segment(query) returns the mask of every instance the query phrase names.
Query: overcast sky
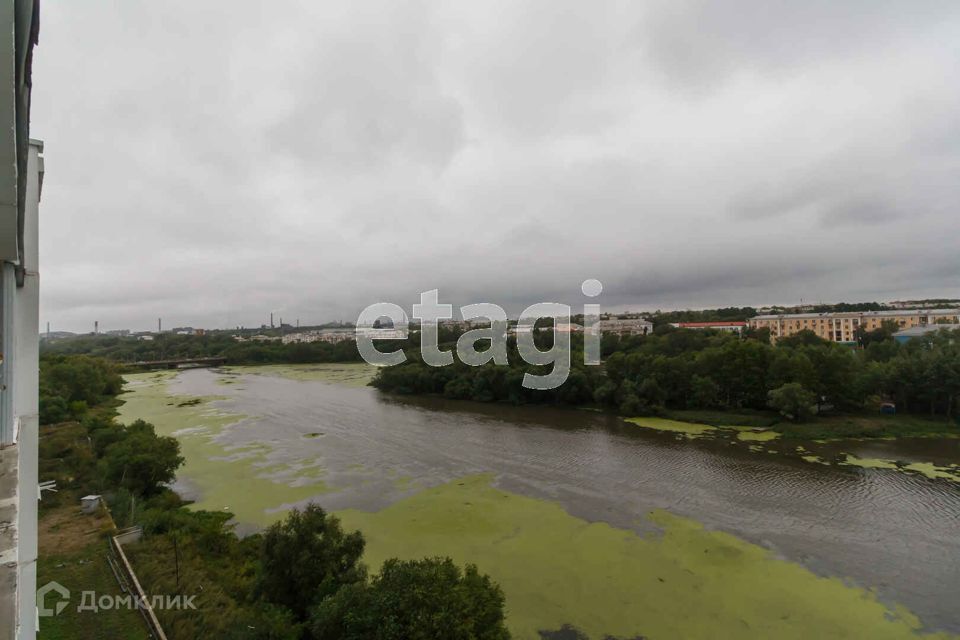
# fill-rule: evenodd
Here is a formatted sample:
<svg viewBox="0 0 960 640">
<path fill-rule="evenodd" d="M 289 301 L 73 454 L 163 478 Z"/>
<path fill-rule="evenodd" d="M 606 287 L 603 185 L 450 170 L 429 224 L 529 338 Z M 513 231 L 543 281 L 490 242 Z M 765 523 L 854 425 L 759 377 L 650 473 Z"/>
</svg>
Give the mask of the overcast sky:
<svg viewBox="0 0 960 640">
<path fill-rule="evenodd" d="M 288 321 L 354 320 L 360 308 L 383 299 L 410 308 L 420 291 L 439 288 L 442 303 L 497 302 L 513 313 L 537 300 L 582 304 L 581 281 L 595 277 L 604 283 L 601 305 L 651 309 L 960 295 L 960 3 L 955 0 L 761 0 L 617 2 L 245 2 L 52 0 L 42 3 L 40 43 L 35 52 L 32 136 L 45 140 L 46 174 L 41 211 L 42 320 L 56 330 L 150 329 L 162 315 L 165 326 L 260 326 L 274 312 Z"/>
</svg>

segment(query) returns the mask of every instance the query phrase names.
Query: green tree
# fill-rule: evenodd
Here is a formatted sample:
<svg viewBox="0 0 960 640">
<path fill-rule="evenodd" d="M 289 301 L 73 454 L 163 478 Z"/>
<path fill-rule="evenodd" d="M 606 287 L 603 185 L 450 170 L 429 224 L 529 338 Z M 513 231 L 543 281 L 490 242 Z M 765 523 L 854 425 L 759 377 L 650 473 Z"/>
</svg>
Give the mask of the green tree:
<svg viewBox="0 0 960 640">
<path fill-rule="evenodd" d="M 663 407 L 666 399 L 666 393 L 661 387 L 656 377 L 650 377 L 643 380 L 638 389 L 637 394 L 642 403 L 653 409 L 658 409 Z"/>
<path fill-rule="evenodd" d="M 720 388 L 709 376 L 702 376 L 694 374 L 692 378 L 691 387 L 691 403 L 694 407 L 701 408 L 712 408 L 718 405 L 720 396 Z"/>
<path fill-rule="evenodd" d="M 431 558 L 416 561 L 386 560 L 378 576 L 369 582 L 358 582 L 344 587 L 334 595 L 323 600 L 314 610 L 311 625 L 315 640 L 508 640 L 510 635 L 504 624 L 504 596 L 501 589 L 486 575 L 481 575 L 474 565 L 467 565 L 462 572 L 449 558 Z"/>
<path fill-rule="evenodd" d="M 318 505 L 310 503 L 303 510 L 293 509 L 285 520 L 274 524 L 264 532 L 260 553 L 260 560 L 255 589 L 256 594 L 267 601 L 286 607 L 300 620 L 307 620 L 310 608 L 323 599 L 331 596 L 344 586 L 364 580 L 366 570 L 359 561 L 366 544 L 360 532 L 344 533 L 338 518 L 327 513 Z"/>
<path fill-rule="evenodd" d="M 146 496 L 158 493 L 164 484 L 171 482 L 174 478 L 176 469 L 180 467 L 185 460 L 180 455 L 179 443 L 175 438 L 156 435 L 153 425 L 139 419 L 130 425 L 116 427 L 123 436 L 106 446 L 100 462 L 104 478 L 108 486 L 125 488 L 135 495 Z"/>
<path fill-rule="evenodd" d="M 791 420 L 799 421 L 810 416 L 812 407 L 817 399 L 813 393 L 807 390 L 800 383 L 787 383 L 776 389 L 772 390 L 768 393 L 769 405 Z"/>
</svg>

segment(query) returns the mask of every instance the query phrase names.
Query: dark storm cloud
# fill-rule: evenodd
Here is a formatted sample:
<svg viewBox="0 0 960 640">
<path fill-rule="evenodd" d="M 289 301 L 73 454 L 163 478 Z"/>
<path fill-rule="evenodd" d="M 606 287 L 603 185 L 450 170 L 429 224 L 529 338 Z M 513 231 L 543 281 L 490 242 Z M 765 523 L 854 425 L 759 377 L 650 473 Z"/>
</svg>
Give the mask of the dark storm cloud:
<svg viewBox="0 0 960 640">
<path fill-rule="evenodd" d="M 447 302 L 497 301 L 514 312 L 539 299 L 581 304 L 580 282 L 593 276 L 606 283 L 601 304 L 655 308 L 958 294 L 955 246 L 960 160 L 960 4 L 944 1 L 730 1 L 411 3 L 181 2 L 45 3 L 41 44 L 36 53 L 33 135 L 45 139 L 47 176 L 42 207 L 43 319 L 62 329 L 151 327 L 161 315 L 166 325 L 258 325 L 274 313 L 307 322 L 354 318 L 361 307 L 381 299 L 412 305 L 420 291 L 438 288 Z"/>
</svg>

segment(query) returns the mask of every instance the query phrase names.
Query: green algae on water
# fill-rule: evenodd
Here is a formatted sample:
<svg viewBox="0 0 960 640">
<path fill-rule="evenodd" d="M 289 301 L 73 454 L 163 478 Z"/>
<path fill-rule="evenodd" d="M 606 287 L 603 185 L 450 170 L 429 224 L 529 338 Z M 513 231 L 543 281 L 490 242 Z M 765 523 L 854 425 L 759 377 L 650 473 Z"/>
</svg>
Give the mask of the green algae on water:
<svg viewBox="0 0 960 640">
<path fill-rule="evenodd" d="M 655 417 L 631 417 L 623 420 L 638 426 L 656 430 L 677 433 L 689 438 L 697 438 L 716 431 L 718 428 L 711 425 L 678 421 Z"/>
<path fill-rule="evenodd" d="M 651 512 L 649 518 L 663 533 L 647 537 L 602 523 L 591 523 L 568 514 L 557 504 L 502 491 L 491 486 L 491 475 L 479 475 L 427 489 L 375 513 L 347 510 L 338 513 L 347 529 L 359 528 L 367 539 L 366 561 L 375 571 L 387 557 L 415 558 L 447 554 L 459 563 L 473 563 L 499 583 L 505 592 L 509 627 L 517 640 L 537 640 L 541 629 L 556 629 L 568 623 L 584 631 L 590 638 L 643 636 L 653 639 L 775 638 L 780 639 L 836 638 L 912 639 L 921 628 L 919 619 L 903 607 L 887 607 L 871 591 L 851 586 L 841 579 L 820 577 L 798 564 L 781 560 L 768 550 L 723 532 L 707 530 L 697 522 L 662 511 Z M 946 633 L 923 637 L 947 640 Z"/>
<path fill-rule="evenodd" d="M 216 442 L 217 435 L 248 416 L 223 412 L 210 404 L 216 397 L 175 396 L 170 393 L 168 383 L 177 377 L 178 371 L 124 375 L 128 391 L 120 397 L 125 401 L 118 409 L 118 418 L 122 423 L 142 419 L 154 425 L 160 435 L 174 436 L 178 439 L 185 462 L 176 475 L 200 494 L 190 508 L 218 511 L 228 510 L 234 514 L 238 522 L 265 526 L 282 516 L 275 510 L 330 491 L 315 470 L 289 468 L 285 470 L 275 469 L 265 472 L 262 468 L 268 460 L 269 448 L 263 444 L 227 447 Z"/>
<path fill-rule="evenodd" d="M 898 467 L 895 461 L 875 458 L 860 458 L 851 454 L 846 454 L 846 458 L 841 464 L 852 466 L 856 466 L 867 469 L 888 469 L 897 470 Z"/>
<path fill-rule="evenodd" d="M 780 434 L 774 431 L 755 431 L 752 430 L 748 431 L 739 431 L 737 434 L 737 438 L 742 441 L 756 441 L 761 442 L 773 440 L 779 437 Z"/>
<path fill-rule="evenodd" d="M 300 381 L 315 381 L 354 387 L 366 387 L 376 374 L 377 368 L 366 363 L 337 363 L 335 364 L 316 364 L 233 366 L 223 368 L 227 374 L 234 375 L 247 374 L 271 376 Z"/>
<path fill-rule="evenodd" d="M 954 467 L 938 466 L 928 462 L 913 462 L 903 466 L 903 470 L 919 473 L 929 478 L 936 479 L 945 479 L 960 483 L 960 469 Z"/>
<path fill-rule="evenodd" d="M 904 472 L 911 472 L 919 474 L 931 479 L 943 479 L 955 482 L 960 482 L 960 470 L 947 466 L 939 466 L 929 462 L 902 462 L 884 459 L 862 459 L 850 454 L 846 454 L 846 460 L 840 464 L 872 469 L 886 469 Z"/>
</svg>

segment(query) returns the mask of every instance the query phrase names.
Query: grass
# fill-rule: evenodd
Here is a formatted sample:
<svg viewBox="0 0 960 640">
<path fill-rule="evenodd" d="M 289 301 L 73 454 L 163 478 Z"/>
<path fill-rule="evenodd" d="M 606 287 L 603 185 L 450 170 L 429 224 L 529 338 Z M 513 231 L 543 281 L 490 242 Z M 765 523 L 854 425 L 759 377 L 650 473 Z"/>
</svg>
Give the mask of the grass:
<svg viewBox="0 0 960 640">
<path fill-rule="evenodd" d="M 901 415 L 862 414 L 852 414 L 820 417 L 800 423 L 782 422 L 773 427 L 787 439 L 834 439 L 924 437 L 960 436 L 960 426 L 945 419 L 933 419 L 925 417 Z"/>
<path fill-rule="evenodd" d="M 42 552 L 38 565 L 38 587 L 54 580 L 69 589 L 71 594 L 69 605 L 57 616 L 40 618 L 39 638 L 43 640 L 101 640 L 106 638 L 121 640 L 145 640 L 149 637 L 145 624 L 137 610 L 125 608 L 94 611 L 78 611 L 82 591 L 94 591 L 99 595 L 123 596 L 106 558 L 107 552 L 107 541 L 97 537 L 91 544 L 73 552 L 55 551 Z M 56 601 L 51 593 L 47 606 L 51 607 Z"/>
<path fill-rule="evenodd" d="M 45 492 L 41 501 L 38 528 L 39 553 L 37 583 L 39 588 L 53 580 L 70 590 L 71 597 L 68 605 L 58 616 L 40 618 L 40 638 L 55 640 L 99 640 L 105 638 L 125 640 L 145 640 L 149 637 L 143 620 L 137 610 L 124 608 L 96 611 L 77 611 L 82 591 L 94 591 L 99 595 L 124 596 L 106 559 L 108 551 L 107 537 L 114 529 L 113 522 L 103 510 L 94 514 L 83 514 L 79 509 L 80 487 L 92 468 L 93 454 L 87 441 L 85 428 L 74 422 L 41 428 L 40 445 L 40 477 L 44 480 L 56 479 L 59 492 L 53 493 Z M 51 609 L 57 598 L 51 593 L 48 605 Z"/>
</svg>

